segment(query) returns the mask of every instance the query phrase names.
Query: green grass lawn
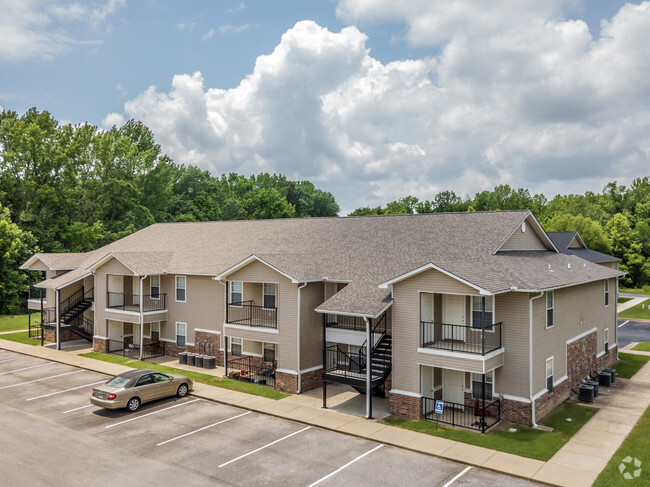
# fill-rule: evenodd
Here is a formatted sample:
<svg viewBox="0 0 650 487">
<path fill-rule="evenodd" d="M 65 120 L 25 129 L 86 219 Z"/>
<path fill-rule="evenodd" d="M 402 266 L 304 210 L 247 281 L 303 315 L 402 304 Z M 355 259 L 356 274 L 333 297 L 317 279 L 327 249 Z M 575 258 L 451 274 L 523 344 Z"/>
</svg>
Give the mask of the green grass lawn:
<svg viewBox="0 0 650 487">
<path fill-rule="evenodd" d="M 28 328 L 28 315 L 4 315 L 0 316 L 0 332 L 10 331 L 25 330 Z"/>
<path fill-rule="evenodd" d="M 619 361 L 615 363 L 612 367 L 616 369 L 616 376 L 627 379 L 631 378 L 639 370 L 650 360 L 650 356 L 639 355 L 628 353 L 619 353 Z"/>
<path fill-rule="evenodd" d="M 618 299 L 618 303 L 621 304 L 629 301 L 633 299 L 634 298 L 628 297 L 619 297 Z"/>
<path fill-rule="evenodd" d="M 637 343 L 633 348 L 632 346 L 632 350 L 650 352 L 650 341 L 645 341 L 647 342 L 643 342 Z"/>
<path fill-rule="evenodd" d="M 629 480 L 629 485 L 633 486 L 650 485 L 650 449 L 648 446 L 647 440 L 650 435 L 650 408 L 648 408 L 636 424 L 634 428 L 597 478 L 593 485 L 595 487 L 607 487 L 617 485 L 627 485 L 628 481 L 619 470 L 619 466 L 624 458 L 630 457 L 638 459 L 641 463 L 642 470 L 640 476 Z M 633 473 L 636 468 L 633 462 L 624 464 L 626 470 L 622 473 L 628 472 Z"/>
<path fill-rule="evenodd" d="M 641 288 L 619 288 L 619 292 L 623 293 L 638 294 L 646 295 L 650 295 L 650 285 L 646 285 Z"/>
<path fill-rule="evenodd" d="M 23 332 L 20 332 L 4 334 L 0 335 L 0 341 L 1 339 L 32 345 L 40 345 L 41 343 L 40 338 L 37 339 L 33 338 L 29 338 L 27 330 Z"/>
<path fill-rule="evenodd" d="M 550 432 L 516 425 L 517 432 L 510 432 L 506 430 L 490 430 L 485 434 L 466 430 L 456 429 L 440 425 L 436 428 L 436 424 L 431 421 L 414 421 L 391 416 L 381 421 L 382 423 L 453 440 L 544 461 L 548 460 L 596 413 L 597 409 L 569 403 L 563 405 L 553 414 L 540 422 L 543 425 L 551 427 L 555 430 Z M 572 418 L 572 422 L 567 422 L 565 418 Z"/>
<path fill-rule="evenodd" d="M 633 319 L 637 319 L 650 320 L 650 298 L 641 303 L 626 310 L 620 312 L 618 315 L 619 318 Z"/>
<path fill-rule="evenodd" d="M 165 366 L 149 362 L 136 360 L 109 354 L 104 354 L 93 352 L 81 354 L 82 356 L 108 362 L 121 364 L 129 367 L 142 369 L 144 368 L 156 370 L 164 373 L 184 375 L 197 382 L 254 395 L 261 396 L 271 399 L 278 400 L 289 396 L 291 394 L 286 393 L 267 387 L 246 382 L 212 376 L 212 375 Z"/>
</svg>

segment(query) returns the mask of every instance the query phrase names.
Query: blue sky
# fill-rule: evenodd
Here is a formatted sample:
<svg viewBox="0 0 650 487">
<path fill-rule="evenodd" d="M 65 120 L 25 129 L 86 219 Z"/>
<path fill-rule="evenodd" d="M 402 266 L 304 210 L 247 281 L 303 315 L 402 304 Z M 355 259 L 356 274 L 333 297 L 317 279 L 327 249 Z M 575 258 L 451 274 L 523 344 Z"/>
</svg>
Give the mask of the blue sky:
<svg viewBox="0 0 650 487">
<path fill-rule="evenodd" d="M 280 172 L 294 179 L 308 179 L 334 194 L 345 212 L 362 205 L 383 203 L 409 193 L 425 200 L 444 188 L 466 195 L 504 183 L 546 193 L 600 191 L 604 183 L 615 179 L 627 185 L 635 177 L 649 175 L 650 3 L 612 0 L 496 0 L 488 5 L 478 0 L 435 1 L 429 0 L 192 1 L 110 0 L 90 2 L 27 0 L 0 0 L 0 107 L 22 113 L 32 106 L 49 111 L 60 121 L 107 126 L 137 117 L 151 127 L 163 148 L 179 163 L 194 164 L 218 174 L 233 171 L 249 174 L 261 171 Z"/>
</svg>

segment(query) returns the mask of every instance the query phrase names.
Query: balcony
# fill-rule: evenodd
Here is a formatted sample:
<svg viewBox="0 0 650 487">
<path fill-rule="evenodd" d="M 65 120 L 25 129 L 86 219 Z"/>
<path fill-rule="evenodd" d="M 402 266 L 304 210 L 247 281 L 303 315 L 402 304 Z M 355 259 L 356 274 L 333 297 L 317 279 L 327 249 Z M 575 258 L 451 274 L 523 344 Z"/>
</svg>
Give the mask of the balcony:
<svg viewBox="0 0 650 487">
<path fill-rule="evenodd" d="M 112 309 L 140 313 L 140 295 L 136 294 L 112 292 L 107 292 L 107 309 Z M 142 311 L 144 312 L 161 311 L 166 310 L 166 294 L 162 293 L 163 294 L 151 295 L 142 295 Z"/>
<path fill-rule="evenodd" d="M 324 315 L 325 324 L 327 328 L 336 328 L 340 329 L 364 332 L 366 331 L 366 323 L 363 318 L 355 316 L 328 314 Z"/>
<path fill-rule="evenodd" d="M 441 323 L 425 322 L 421 322 L 421 334 L 420 347 L 426 349 L 432 349 L 481 355 L 485 355 L 502 348 L 501 335 L 501 331 L 502 323 L 498 323 L 479 328 L 475 328 L 471 326 Z"/>
<path fill-rule="evenodd" d="M 229 324 L 242 325 L 244 326 L 277 329 L 277 308 L 254 305 L 252 300 L 249 301 L 235 302 L 228 303 L 226 321 Z"/>
</svg>

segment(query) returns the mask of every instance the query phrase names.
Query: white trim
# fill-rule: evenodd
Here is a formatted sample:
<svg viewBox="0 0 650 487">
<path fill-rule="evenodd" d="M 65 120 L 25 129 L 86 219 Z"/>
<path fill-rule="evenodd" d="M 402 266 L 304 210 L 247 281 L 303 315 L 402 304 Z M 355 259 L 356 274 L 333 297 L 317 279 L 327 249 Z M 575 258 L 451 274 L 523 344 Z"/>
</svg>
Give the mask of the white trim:
<svg viewBox="0 0 650 487">
<path fill-rule="evenodd" d="M 553 383 L 554 387 L 554 388 L 558 385 L 569 378 L 567 377 L 569 376 L 565 375 Z"/>
<path fill-rule="evenodd" d="M 236 330 L 249 331 L 266 333 L 277 334 L 280 332 L 276 329 L 272 329 L 263 327 L 253 327 L 245 325 L 239 325 L 227 323 L 224 323 L 224 327 L 227 327 Z"/>
<path fill-rule="evenodd" d="M 596 327 L 591 328 L 591 329 L 584 332 L 566 341 L 567 345 L 588 335 L 599 329 Z"/>
<path fill-rule="evenodd" d="M 484 355 L 480 355 L 471 353 L 432 349 L 430 348 L 422 348 L 418 347 L 417 351 L 424 354 L 448 357 L 455 357 L 461 359 L 476 361 L 482 361 L 484 362 L 496 356 L 503 354 L 505 351 L 504 347 L 499 348 Z M 440 367 L 444 369 L 449 367 Z"/>
<path fill-rule="evenodd" d="M 195 334 L 197 332 L 201 332 L 214 334 L 221 335 L 221 331 L 212 330 L 199 328 L 195 328 L 194 330 Z"/>
<path fill-rule="evenodd" d="M 234 305 L 230 303 L 243 303 L 244 297 L 244 292 L 243 281 L 226 281 L 226 284 L 228 284 L 228 301 L 227 306 L 233 306 L 237 308 L 243 308 L 243 304 Z M 238 301 L 233 301 L 232 297 L 233 291 L 233 283 L 237 283 L 241 284 L 241 292 L 237 294 L 241 294 L 241 299 Z"/>
<path fill-rule="evenodd" d="M 322 365 L 318 365 L 307 369 L 301 370 L 300 371 L 301 374 L 307 373 L 318 370 L 322 369 L 323 367 Z"/>
<path fill-rule="evenodd" d="M 104 339 L 108 340 L 111 339 L 107 336 L 94 335 L 93 338 Z"/>
<path fill-rule="evenodd" d="M 188 333 L 187 324 L 186 322 L 182 322 L 176 321 L 175 324 L 175 338 L 174 343 L 176 343 L 176 346 L 180 348 L 178 345 L 178 337 L 183 335 L 184 339 L 184 345 L 182 346 L 186 346 L 190 344 L 187 341 L 187 337 Z M 179 324 L 184 325 L 185 333 L 181 335 L 181 334 L 178 333 L 178 326 Z"/>
<path fill-rule="evenodd" d="M 289 275 L 258 257 L 254 253 L 252 255 L 214 277 L 219 280 L 224 278 L 255 260 L 263 264 L 287 278 L 293 283 L 296 284 L 302 282 Z"/>
<path fill-rule="evenodd" d="M 174 301 L 176 302 L 180 302 L 184 303 L 187 302 L 187 277 L 184 275 L 174 275 Z M 181 288 L 178 288 L 178 280 L 179 276 L 183 278 L 185 283 L 183 288 L 184 292 L 184 299 L 179 301 L 178 296 L 178 290 Z"/>
<path fill-rule="evenodd" d="M 141 312 L 135 311 L 123 310 L 115 308 L 105 308 L 104 312 L 109 312 L 113 313 L 122 314 L 130 316 L 139 316 Z M 162 310 L 147 311 L 142 313 L 143 316 L 148 316 L 153 315 L 159 313 L 168 313 L 168 309 L 166 308 Z M 165 319 L 160 321 L 166 321 Z"/>
<path fill-rule="evenodd" d="M 546 240 L 547 246 L 547 250 L 550 243 L 550 247 L 558 253 L 560 253 L 559 251 L 536 218 L 532 212 L 528 211 L 523 219 L 514 229 L 510 234 L 493 253 L 493 255 L 500 251 L 503 246 L 514 234 L 517 230 L 521 228 L 521 224 L 525 222 L 529 217 L 532 217 L 534 224 L 531 224 L 531 228 L 542 241 Z M 537 228 L 535 231 L 535 226 Z"/>
<path fill-rule="evenodd" d="M 283 373 L 291 375 L 295 375 L 297 376 L 298 374 L 296 370 L 292 370 L 284 369 L 277 368 L 276 371 L 277 372 Z"/>
<path fill-rule="evenodd" d="M 381 289 L 386 289 L 393 284 L 409 278 L 422 272 L 432 269 L 440 272 L 472 288 L 478 290 L 481 295 L 493 295 L 490 291 L 483 289 L 478 286 L 463 279 L 440 267 L 432 263 L 428 263 L 418 268 L 412 270 L 404 274 L 398 276 L 377 286 Z"/>
<path fill-rule="evenodd" d="M 92 273 L 87 273 L 71 281 L 67 281 L 59 286 L 55 286 L 54 288 L 49 288 L 40 286 L 38 285 L 45 281 L 41 281 L 41 283 L 38 283 L 34 286 L 36 287 L 45 289 L 49 289 L 60 290 L 68 286 L 86 278 L 87 277 L 92 276 Z M 54 277 L 50 279 L 56 279 L 58 278 Z M 66 274 L 62 274 L 62 275 L 58 277 L 65 275 Z"/>
<path fill-rule="evenodd" d="M 533 396 L 533 401 L 535 401 L 541 397 L 545 394 L 548 394 L 548 391 L 545 386 L 545 388 L 544 389 Z"/>
<path fill-rule="evenodd" d="M 530 399 L 517 396 L 513 396 L 505 394 L 499 393 L 497 393 L 497 396 L 502 395 L 503 399 L 530 404 L 531 400 Z"/>
<path fill-rule="evenodd" d="M 274 282 L 262 282 L 262 309 L 269 310 L 276 309 L 277 311 L 278 305 L 278 290 L 279 284 Z M 265 307 L 265 296 L 274 296 L 274 307 Z M 265 289 L 266 285 L 274 285 L 274 294 L 266 294 Z"/>
<path fill-rule="evenodd" d="M 351 316 L 364 318 L 375 319 L 381 316 L 388 308 L 392 306 L 394 300 L 390 299 L 392 300 L 384 306 L 377 314 L 373 315 L 361 313 L 345 312 L 331 310 L 315 309 L 316 313 L 327 314 L 334 314 L 344 316 Z"/>
<path fill-rule="evenodd" d="M 399 390 L 395 389 L 391 389 L 389 394 L 396 394 L 408 396 L 410 397 L 421 398 L 423 397 L 422 394 Z"/>
<path fill-rule="evenodd" d="M 604 350 L 603 351 L 597 354 L 597 358 L 599 358 L 606 354 Z M 611 351 L 615 348 L 617 348 L 617 344 L 613 344 L 613 345 L 609 347 L 609 351 Z"/>
<path fill-rule="evenodd" d="M 545 386 L 547 393 L 551 393 L 555 391 L 548 391 L 547 385 L 548 383 L 548 378 L 550 377 L 554 378 L 555 374 L 554 373 L 555 371 L 554 356 L 551 356 L 545 359 Z M 551 369 L 551 373 L 549 377 L 548 370 L 548 362 L 551 361 L 552 368 Z M 553 387 L 554 385 L 554 381 L 553 383 Z"/>
</svg>

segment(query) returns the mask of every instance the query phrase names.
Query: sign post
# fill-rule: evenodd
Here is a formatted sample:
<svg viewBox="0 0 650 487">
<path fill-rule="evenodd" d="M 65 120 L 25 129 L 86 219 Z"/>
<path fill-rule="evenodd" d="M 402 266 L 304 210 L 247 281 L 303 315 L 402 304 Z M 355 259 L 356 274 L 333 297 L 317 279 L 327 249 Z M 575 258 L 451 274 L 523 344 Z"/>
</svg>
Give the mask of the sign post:
<svg viewBox="0 0 650 487">
<path fill-rule="evenodd" d="M 434 411 L 437 416 L 436 417 L 436 431 L 438 428 L 438 423 L 439 415 L 442 415 L 444 408 L 444 401 L 442 400 L 436 400 L 435 404 L 435 408 Z"/>
</svg>

